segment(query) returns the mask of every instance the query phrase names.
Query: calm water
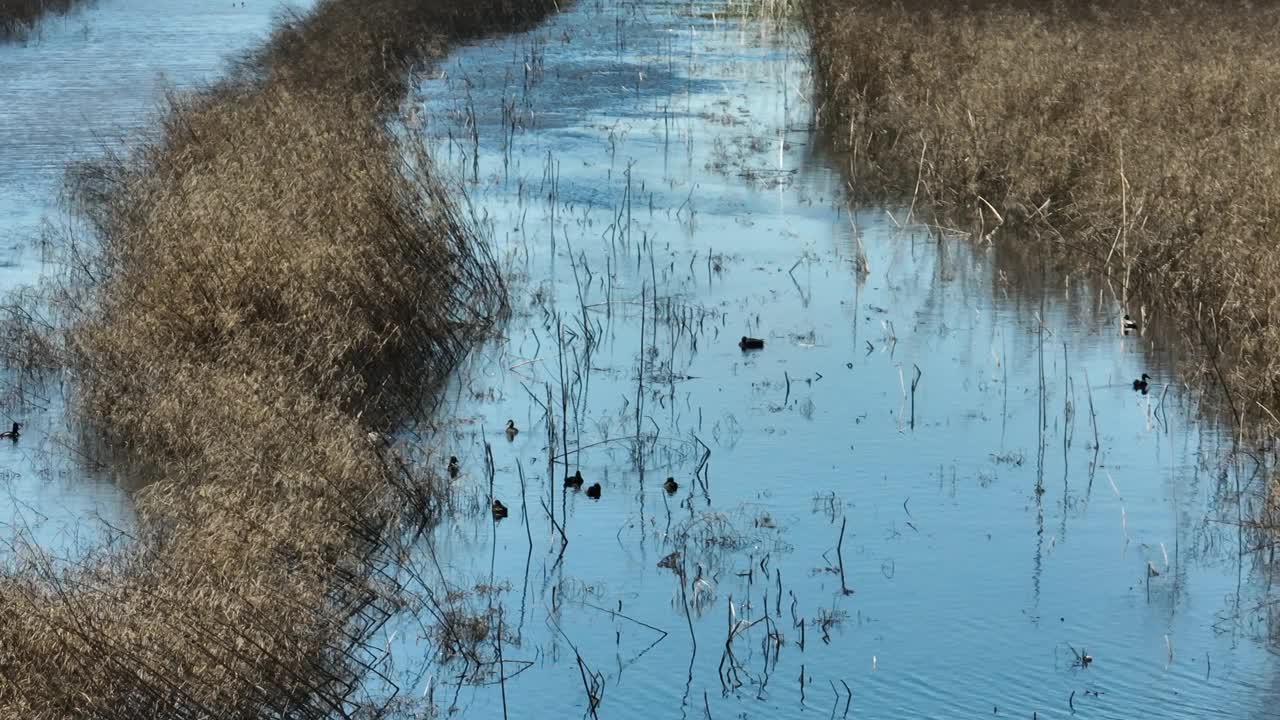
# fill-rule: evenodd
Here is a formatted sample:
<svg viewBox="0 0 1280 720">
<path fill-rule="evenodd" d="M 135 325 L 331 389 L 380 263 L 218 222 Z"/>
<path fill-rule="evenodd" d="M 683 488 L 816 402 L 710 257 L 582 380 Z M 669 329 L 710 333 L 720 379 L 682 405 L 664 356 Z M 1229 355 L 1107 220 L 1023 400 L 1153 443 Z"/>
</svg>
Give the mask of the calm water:
<svg viewBox="0 0 1280 720">
<path fill-rule="evenodd" d="M 56 269 L 47 263 L 40 237 L 46 228 L 64 228 L 68 218 L 59 200 L 64 169 L 69 161 L 90 157 L 134 139 L 153 125 L 166 91 L 186 88 L 215 79 L 226 70 L 226 61 L 268 35 L 272 20 L 286 5 L 276 0 L 247 0 L 243 5 L 225 0 L 100 0 L 85 10 L 47 21 L 26 43 L 0 43 L 0 292 L 35 285 Z M 0 538 L 25 526 L 49 546 L 72 543 L 95 533 L 99 517 L 115 525 L 130 519 L 128 495 L 108 472 L 88 472 L 70 448 L 79 441 L 64 420 L 61 378 L 42 383 L 5 377 L 0 426 L 17 420 L 27 426 L 19 443 L 0 442 L 0 491 L 8 500 L 0 504 Z M 290 1 L 289 6 L 307 7 L 310 3 Z"/>
<path fill-rule="evenodd" d="M 588 715 L 587 686 L 600 698 L 600 717 L 914 717 L 1271 718 L 1280 695 L 1280 671 L 1266 623 L 1266 564 L 1235 526 L 1258 479 L 1251 466 L 1231 467 L 1222 431 L 1198 419 L 1199 398 L 1171 386 L 1176 351 L 1156 329 L 1123 337 L 1113 289 L 1062 275 L 1008 246 L 977 243 L 907 223 L 907 208 L 847 210 L 840 167 L 813 131 L 807 51 L 799 34 L 720 17 L 715 5 L 581 1 L 534 32 L 464 47 L 422 84 L 409 114 L 457 182 L 510 277 L 515 315 L 458 375 L 428 446 L 463 463 L 454 490 L 458 513 L 417 545 L 417 597 L 380 635 L 377 667 L 413 710 L 428 702 L 473 717 Z M 165 87 L 214 78 L 228 55 L 265 34 L 276 4 L 102 0 L 95 9 L 50 24 L 31 45 L 0 47 L 0 287 L 12 288 L 41 278 L 40 226 L 62 222 L 55 200 L 63 165 L 148 125 Z M 107 474 L 89 474 L 60 448 L 69 441 L 55 383 L 21 411 L 34 430 L 0 451 L 13 511 L 0 522 L 34 524 L 49 545 L 128 518 L 127 496 Z M 439 616 L 485 615 L 495 627 L 467 660 L 439 656 Z M 599 501 L 560 487 L 567 470 L 603 485 Z M 486 448 L 493 452 L 492 494 L 511 508 L 507 520 L 492 522 Z M 744 354 L 736 345 L 744 333 L 766 339 L 765 349 Z M 1142 371 L 1156 378 L 1147 396 L 1130 388 Z M 521 430 L 511 442 L 501 429 L 510 417 Z M 672 496 L 660 487 L 669 475 L 681 485 Z"/>
<path fill-rule="evenodd" d="M 461 514 L 421 543 L 420 572 L 431 599 L 387 629 L 382 668 L 405 696 L 475 716 L 551 717 L 588 714 L 587 686 L 600 698 L 600 717 L 1060 717 L 1275 717 L 1280 665 L 1266 641 L 1264 567 L 1235 529 L 1238 491 L 1257 489 L 1255 473 L 1226 466 L 1227 440 L 1197 419 L 1198 399 L 1170 383 L 1176 358 L 1157 330 L 1124 337 L 1113 291 L 1047 270 L 1036 257 L 906 225 L 907 208 L 846 210 L 839 167 L 811 128 L 810 78 L 802 36 L 712 16 L 709 5 L 583 1 L 530 35 L 484 42 L 457 52 L 409 110 L 448 172 L 467 185 L 470 203 L 512 278 L 515 316 L 457 379 L 434 446 L 463 463 L 454 487 Z M 432 628 L 444 613 L 481 614 L 503 629 L 501 682 L 492 630 L 469 661 L 440 659 Z M 598 501 L 560 487 L 565 473 L 577 469 L 603 489 Z M 494 455 L 493 494 L 510 508 L 510 518 L 492 522 L 485 447 Z M 744 333 L 766 339 L 763 351 L 743 353 L 736 344 Z M 1131 381 L 1145 370 L 1155 378 L 1150 394 L 1134 393 Z M 681 552 L 684 579 L 658 562 Z M 511 442 L 501 430 L 510 417 L 521 430 Z M 681 485 L 671 497 L 660 486 L 668 475 Z"/>
</svg>

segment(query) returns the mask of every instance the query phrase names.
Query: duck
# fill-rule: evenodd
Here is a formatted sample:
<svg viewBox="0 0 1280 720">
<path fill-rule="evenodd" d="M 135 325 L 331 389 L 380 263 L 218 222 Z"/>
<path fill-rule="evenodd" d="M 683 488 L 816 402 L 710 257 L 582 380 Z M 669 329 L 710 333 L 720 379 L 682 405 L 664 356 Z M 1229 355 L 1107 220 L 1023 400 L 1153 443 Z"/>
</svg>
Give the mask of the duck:
<svg viewBox="0 0 1280 720">
<path fill-rule="evenodd" d="M 493 500 L 491 511 L 494 519 L 496 520 L 500 520 L 508 516 L 508 508 L 498 499 Z"/>
<path fill-rule="evenodd" d="M 579 469 L 573 476 L 566 476 L 563 487 L 579 489 L 583 486 L 584 479 Z"/>
<path fill-rule="evenodd" d="M 19 439 L 21 427 L 22 427 L 20 423 L 14 422 L 10 431 L 0 432 L 0 438 L 7 438 L 16 442 Z"/>
<path fill-rule="evenodd" d="M 447 467 L 450 477 L 455 479 L 458 477 L 460 470 L 460 464 L 456 456 L 450 456 Z"/>
<path fill-rule="evenodd" d="M 756 350 L 764 348 L 765 341 L 760 338 L 755 338 L 746 336 L 742 336 L 739 343 L 740 349 L 744 351 L 749 350 Z"/>
<path fill-rule="evenodd" d="M 514 422 L 514 420 L 509 419 L 506 425 L 505 431 L 509 441 L 513 440 L 519 431 Z"/>
<path fill-rule="evenodd" d="M 1149 389 L 1149 382 L 1150 376 L 1144 372 L 1140 379 L 1133 380 L 1133 391 L 1140 391 L 1145 395 Z"/>
<path fill-rule="evenodd" d="M 668 477 L 661 487 L 669 494 L 674 494 L 679 488 L 679 484 L 675 481 L 673 477 Z"/>
<path fill-rule="evenodd" d="M 1124 314 L 1122 322 L 1122 326 L 1125 331 L 1133 330 L 1137 330 L 1139 327 L 1138 323 L 1132 319 L 1128 314 Z"/>
<path fill-rule="evenodd" d="M 1086 653 L 1082 653 L 1080 660 L 1082 667 L 1087 668 L 1093 661 L 1093 657 Z"/>
<path fill-rule="evenodd" d="M 601 485 L 598 483 L 594 483 L 586 489 L 585 493 L 588 498 L 595 499 L 599 499 L 601 496 Z"/>
</svg>

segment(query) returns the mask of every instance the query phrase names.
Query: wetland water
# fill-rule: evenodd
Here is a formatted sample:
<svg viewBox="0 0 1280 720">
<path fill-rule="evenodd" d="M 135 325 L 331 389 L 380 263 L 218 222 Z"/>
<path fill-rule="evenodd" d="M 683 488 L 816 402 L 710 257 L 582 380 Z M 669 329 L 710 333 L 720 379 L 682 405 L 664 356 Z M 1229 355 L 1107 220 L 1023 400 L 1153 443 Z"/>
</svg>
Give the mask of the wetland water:
<svg viewBox="0 0 1280 720">
<path fill-rule="evenodd" d="M 1228 435 L 1198 418 L 1199 397 L 1172 386 L 1176 350 L 1157 331 L 1124 337 L 1112 290 L 1054 272 L 1009 246 L 974 242 L 906 223 L 907 208 L 846 208 L 840 157 L 827 153 L 814 127 L 805 38 L 765 23 L 724 18 L 715 4 L 578 2 L 533 32 L 465 46 L 418 84 L 407 122 L 431 143 L 441 170 L 456 178 L 509 279 L 514 315 L 456 376 L 435 424 L 404 435 L 462 463 L 450 493 L 456 511 L 418 543 L 406 566 L 418 577 L 406 611 L 381 631 L 368 691 L 483 717 L 588 716 L 590 689 L 601 717 L 1171 717 L 1271 718 L 1280 695 L 1280 671 L 1266 620 L 1267 566 L 1238 527 L 1259 475 L 1230 463 Z M 38 230 L 58 218 L 54 200 L 63 162 L 96 150 L 101 136 L 145 126 L 160 95 L 159 72 L 178 85 L 212 77 L 228 53 L 264 34 L 272 6 L 103 0 L 93 9 L 53 23 L 29 46 L 0 46 L 0 203 L 5 289 L 37 281 L 43 271 Z M 111 481 L 48 460 L 65 430 L 56 398 L 25 411 L 34 430 L 0 453 L 17 519 L 38 525 L 48 544 L 128 516 L 127 495 Z M 441 617 L 462 637 L 485 636 L 463 656 L 440 657 Z M 603 490 L 598 501 L 561 487 L 564 474 L 577 470 Z M 1134 393 L 1130 383 L 1144 371 L 1155 377 L 1150 394 Z M 495 523 L 488 509 L 491 496 L 510 507 L 510 517 Z M 739 351 L 740 335 L 765 338 L 763 351 Z M 521 431 L 509 440 L 502 428 L 511 418 Z"/>
<path fill-rule="evenodd" d="M 227 61 L 267 36 L 274 18 L 287 7 L 306 8 L 310 2 L 250 0 L 242 4 L 221 0 L 101 0 L 66 16 L 50 18 L 25 42 L 0 43 L 0 292 L 39 284 L 53 268 L 41 233 L 66 227 L 67 215 L 59 200 L 66 164 L 115 148 L 153 126 L 167 89 L 181 89 L 214 80 L 227 70 Z M 29 529 L 47 545 L 73 543 L 93 533 L 99 517 L 115 525 L 130 518 L 128 495 L 109 471 L 87 470 L 75 452 L 68 452 L 80 439 L 64 420 L 61 379 L 4 377 L 3 427 L 16 420 L 26 425 L 19 444 L 0 441 L 0 532 Z"/>
<path fill-rule="evenodd" d="M 761 23 L 716 17 L 710 4 L 582 1 L 530 34 L 488 41 L 459 50 L 419 91 L 406 113 L 433 145 L 438 163 L 460 181 L 510 278 L 515 316 L 457 377 L 437 427 L 421 430 L 436 451 L 462 460 L 453 491 L 460 511 L 421 542 L 420 572 L 432 600 L 386 629 L 382 670 L 405 694 L 481 718 L 589 715 L 588 692 L 598 696 L 600 717 L 1051 717 L 1272 717 L 1280 694 L 1280 667 L 1267 638 L 1265 565 L 1237 529 L 1239 498 L 1259 486 L 1257 473 L 1228 464 L 1229 437 L 1197 418 L 1199 398 L 1171 383 L 1176 355 L 1158 331 L 1123 336 L 1112 290 L 1044 268 L 1036 257 L 906 225 L 907 208 L 847 210 L 839 167 L 814 130 L 805 38 Z M 435 653 L 436 618 L 484 616 L 491 630 L 470 658 L 442 661 Z M 561 486 L 567 471 L 603 485 L 599 501 Z M 490 484 L 511 515 L 496 524 L 489 513 Z M 740 352 L 742 334 L 765 338 L 763 351 Z M 1142 371 L 1156 378 L 1149 395 L 1131 388 Z M 508 418 L 521 429 L 511 441 L 502 432 Z M 670 496 L 661 487 L 669 475 L 681 486 Z M 500 626 L 503 681 L 495 672 Z"/>
</svg>

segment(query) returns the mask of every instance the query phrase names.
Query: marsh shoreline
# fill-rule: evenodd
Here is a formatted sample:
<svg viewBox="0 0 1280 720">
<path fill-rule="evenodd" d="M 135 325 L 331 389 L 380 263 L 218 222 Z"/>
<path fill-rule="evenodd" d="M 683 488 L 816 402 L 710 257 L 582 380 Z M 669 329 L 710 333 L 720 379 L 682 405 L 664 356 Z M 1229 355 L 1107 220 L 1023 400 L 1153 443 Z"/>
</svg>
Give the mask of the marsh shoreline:
<svg viewBox="0 0 1280 720">
<path fill-rule="evenodd" d="M 388 438 L 397 423 L 423 413 L 423 403 L 474 339 L 504 313 L 503 281 L 420 147 L 405 147 L 387 127 L 413 66 L 437 60 L 458 41 L 526 26 L 556 9 L 554 2 L 491 0 L 460 7 L 444 2 L 332 0 L 285 22 L 227 78 L 204 89 L 170 97 L 157 134 L 130 152 L 78 163 L 68 172 L 73 202 L 92 233 L 60 235 L 56 246 L 68 269 L 37 301 L 58 308 L 62 327 L 18 329 L 44 339 L 51 359 L 74 373 L 77 413 L 131 468 L 149 470 L 137 499 L 137 527 L 121 529 L 68 565 L 20 533 L 0 576 L 0 617 L 23 620 L 0 625 L 0 715 L 31 717 L 325 717 L 370 711 L 380 701 L 358 693 L 369 638 L 401 600 L 389 564 L 404 537 L 434 520 L 437 469 L 404 461 Z"/>
<path fill-rule="evenodd" d="M 1280 369 L 1273 350 L 1280 344 L 1280 288 L 1272 271 L 1280 261 L 1272 238 L 1277 221 L 1271 143 L 1280 124 L 1274 73 L 1263 58 L 1280 16 L 1274 4 L 1130 1 L 1105 6 L 1083 1 L 1049 6 L 1015 0 L 916 0 L 890 5 L 810 0 L 802 3 L 804 22 L 812 35 L 821 119 L 835 145 L 849 152 L 853 187 L 862 194 L 901 199 L 930 221 L 958 227 L 981 240 L 1004 237 L 1043 248 L 1063 264 L 1108 277 L 1137 328 L 1163 322 L 1175 326 L 1200 356 L 1181 368 L 1185 380 L 1218 387 L 1224 409 L 1242 437 L 1269 438 L 1279 427 Z"/>
</svg>

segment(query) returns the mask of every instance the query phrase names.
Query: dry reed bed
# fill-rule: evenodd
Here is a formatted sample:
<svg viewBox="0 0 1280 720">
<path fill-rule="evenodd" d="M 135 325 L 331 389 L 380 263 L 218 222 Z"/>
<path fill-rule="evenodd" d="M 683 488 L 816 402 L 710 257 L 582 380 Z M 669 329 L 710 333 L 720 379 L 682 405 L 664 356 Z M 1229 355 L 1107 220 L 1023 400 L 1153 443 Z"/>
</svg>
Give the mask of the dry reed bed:
<svg viewBox="0 0 1280 720">
<path fill-rule="evenodd" d="M 4 0 L 0 5 L 0 40 L 22 39 L 27 36 L 41 19 L 50 15 L 64 15 L 79 6 L 87 4 L 93 0 Z"/>
<path fill-rule="evenodd" d="M 806 0 L 806 22 L 812 32 L 824 123 L 838 143 L 850 150 L 858 190 L 882 186 L 882 194 L 909 198 L 988 231 L 1001 222 L 1019 229 L 1018 238 L 1060 252 L 1069 264 L 1106 271 L 1136 316 L 1139 297 L 1150 297 L 1208 352 L 1202 366 L 1190 369 L 1223 382 L 1236 423 L 1277 427 L 1280 401 L 1280 244 L 1274 240 L 1280 225 L 1280 67 L 1271 51 L 1280 23 L 1277 3 L 1129 1 L 1117 4 L 999 0 L 901 0 L 895 3 Z"/>
<path fill-rule="evenodd" d="M 93 239 L 65 238 L 61 250 L 69 271 L 51 303 L 63 317 L 55 342 L 36 342 L 41 329 L 11 311 L 7 326 L 42 352 L 31 355 L 46 363 L 51 346 L 78 378 L 77 408 L 121 456 L 154 479 L 138 496 L 139 527 L 70 566 L 49 557 L 24 536 L 11 542 L 0 576 L 0 717 L 329 717 L 356 714 L 369 635 L 400 602 L 390 567 L 401 534 L 426 521 L 434 506 L 431 474 L 407 467 L 368 436 L 414 414 L 471 343 L 505 308 L 505 293 L 492 262 L 459 217 L 421 150 L 400 146 L 384 125 L 405 89 L 407 63 L 437 57 L 454 41 L 536 20 L 554 8 L 552 0 L 480 0 L 461 7 L 443 0 L 331 0 L 286 25 L 226 83 L 171 101 L 156 138 L 127 157 L 109 157 L 71 170 L 76 206 L 96 232 Z"/>
</svg>

